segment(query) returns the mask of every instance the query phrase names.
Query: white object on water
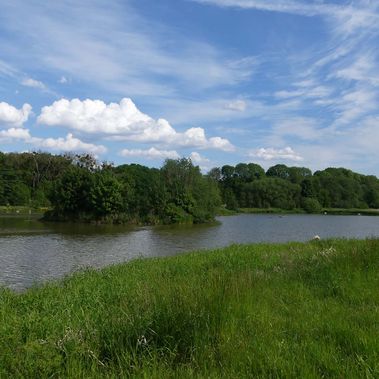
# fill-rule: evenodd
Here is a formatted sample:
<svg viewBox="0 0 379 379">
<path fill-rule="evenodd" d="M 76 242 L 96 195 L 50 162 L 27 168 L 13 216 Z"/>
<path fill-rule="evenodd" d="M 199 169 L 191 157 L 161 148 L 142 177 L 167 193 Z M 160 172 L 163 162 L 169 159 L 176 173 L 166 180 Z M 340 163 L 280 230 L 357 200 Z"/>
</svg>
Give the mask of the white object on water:
<svg viewBox="0 0 379 379">
<path fill-rule="evenodd" d="M 316 235 L 311 239 L 315 241 L 317 240 L 317 241 L 321 239 L 319 235 Z"/>
</svg>

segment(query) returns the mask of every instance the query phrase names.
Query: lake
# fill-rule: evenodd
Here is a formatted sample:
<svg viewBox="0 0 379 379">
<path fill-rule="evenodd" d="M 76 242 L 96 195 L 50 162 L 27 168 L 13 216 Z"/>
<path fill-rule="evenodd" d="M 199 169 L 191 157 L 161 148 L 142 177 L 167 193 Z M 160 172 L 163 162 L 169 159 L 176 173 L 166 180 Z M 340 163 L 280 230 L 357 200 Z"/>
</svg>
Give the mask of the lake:
<svg viewBox="0 0 379 379">
<path fill-rule="evenodd" d="M 4 286 L 18 291 L 48 280 L 62 277 L 70 272 L 87 267 L 97 268 L 112 264 L 123 262 L 139 257 L 152 257 L 173 255 L 193 250 L 221 247 L 236 243 L 307 241 L 317 234 L 322 238 L 335 237 L 356 238 L 379 237 L 379 217 L 371 216 L 294 215 L 247 214 L 217 218 L 219 222 L 211 225 L 140 227 L 83 225 L 58 223 L 42 223 L 34 218 L 12 217 L 0 217 L 0 286 Z"/>
</svg>

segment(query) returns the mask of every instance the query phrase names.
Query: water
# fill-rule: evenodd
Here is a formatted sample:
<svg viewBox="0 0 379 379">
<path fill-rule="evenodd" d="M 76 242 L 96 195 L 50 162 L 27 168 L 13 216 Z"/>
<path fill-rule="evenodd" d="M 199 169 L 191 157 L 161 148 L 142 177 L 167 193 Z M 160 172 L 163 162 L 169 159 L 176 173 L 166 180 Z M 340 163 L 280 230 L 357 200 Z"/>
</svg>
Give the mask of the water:
<svg viewBox="0 0 379 379">
<path fill-rule="evenodd" d="M 68 224 L 43 223 L 33 218 L 10 217 L 0 218 L 0 286 L 5 286 L 15 290 L 22 290 L 36 284 L 52 279 L 59 278 L 73 271 L 87 267 L 98 267 L 127 261 L 134 258 L 173 255 L 193 250 L 227 246 L 234 243 L 303 241 L 309 240 L 316 234 L 322 238 L 333 237 L 360 238 L 379 237 L 379 217 L 367 216 L 297 215 L 237 215 L 239 216 L 218 217 L 219 223 L 211 225 L 191 226 L 142 227 L 78 225 Z"/>
</svg>

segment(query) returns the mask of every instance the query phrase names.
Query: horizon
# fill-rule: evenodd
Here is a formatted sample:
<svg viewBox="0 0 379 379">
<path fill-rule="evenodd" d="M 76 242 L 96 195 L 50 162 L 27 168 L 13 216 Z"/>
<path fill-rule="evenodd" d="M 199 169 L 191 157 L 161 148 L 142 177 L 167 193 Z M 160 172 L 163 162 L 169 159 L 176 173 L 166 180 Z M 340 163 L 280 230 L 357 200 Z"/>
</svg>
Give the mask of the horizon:
<svg viewBox="0 0 379 379">
<path fill-rule="evenodd" d="M 7 152 L 43 151 L 59 154 L 71 151 L 94 154 L 99 161 L 111 161 L 116 165 L 136 163 L 151 167 L 161 167 L 166 158 L 188 157 L 205 172 L 214 167 L 254 162 L 266 169 L 277 164 L 310 168 L 313 172 L 331 167 L 343 167 L 362 174 L 379 176 L 379 58 L 379 5 L 369 0 L 343 1 L 237 0 L 160 0 L 114 0 L 108 4 L 98 0 L 75 3 L 70 0 L 48 5 L 41 0 L 4 0 L 0 22 L 0 150 Z"/>
</svg>

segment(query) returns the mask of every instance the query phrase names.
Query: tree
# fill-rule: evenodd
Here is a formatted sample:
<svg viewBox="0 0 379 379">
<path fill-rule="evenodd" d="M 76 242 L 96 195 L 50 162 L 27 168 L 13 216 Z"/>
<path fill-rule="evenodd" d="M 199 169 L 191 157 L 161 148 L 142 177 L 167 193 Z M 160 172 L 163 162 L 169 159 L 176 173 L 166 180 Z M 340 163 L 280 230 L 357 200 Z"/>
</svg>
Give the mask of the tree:
<svg viewBox="0 0 379 379">
<path fill-rule="evenodd" d="M 103 219 L 109 216 L 111 216 L 121 211 L 122 207 L 121 185 L 111 171 L 107 170 L 99 170 L 94 174 L 93 183 L 89 193 L 90 200 L 90 205 L 94 214 L 97 219 Z"/>
<path fill-rule="evenodd" d="M 310 178 L 312 177 L 312 173 L 310 169 L 303 167 L 290 167 L 289 170 L 289 180 L 293 183 L 297 184 L 301 184 L 305 179 Z"/>
<path fill-rule="evenodd" d="M 71 166 L 56 183 L 55 188 L 50 199 L 52 204 L 54 207 L 55 215 L 59 217 L 79 219 L 91 213 L 92 209 L 91 196 L 90 196 L 94 183 L 94 178 L 91 172 L 84 168 L 77 166 Z"/>
<path fill-rule="evenodd" d="M 321 206 L 317 199 L 313 198 L 304 198 L 302 202 L 302 206 L 304 210 L 308 213 L 319 213 L 321 210 Z"/>
<path fill-rule="evenodd" d="M 274 177 L 284 179 L 289 179 L 290 175 L 290 168 L 283 164 L 278 164 L 276 165 L 271 167 L 267 170 L 266 175 L 266 176 L 270 177 Z"/>
<path fill-rule="evenodd" d="M 161 171 L 167 193 L 167 200 L 166 211 L 170 222 L 187 222 L 192 220 L 194 222 L 203 222 L 211 219 L 215 216 L 216 209 L 221 203 L 218 187 L 216 182 L 210 178 L 202 175 L 198 166 L 194 166 L 190 159 L 183 158 L 177 160 L 167 159 Z"/>
</svg>

